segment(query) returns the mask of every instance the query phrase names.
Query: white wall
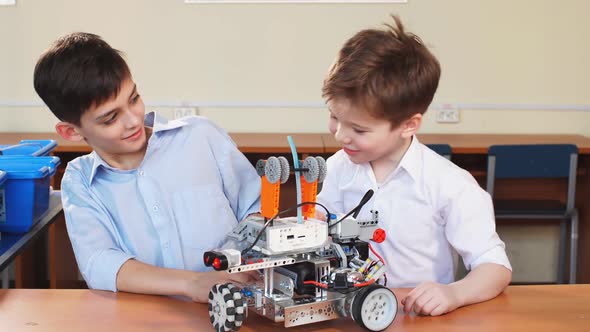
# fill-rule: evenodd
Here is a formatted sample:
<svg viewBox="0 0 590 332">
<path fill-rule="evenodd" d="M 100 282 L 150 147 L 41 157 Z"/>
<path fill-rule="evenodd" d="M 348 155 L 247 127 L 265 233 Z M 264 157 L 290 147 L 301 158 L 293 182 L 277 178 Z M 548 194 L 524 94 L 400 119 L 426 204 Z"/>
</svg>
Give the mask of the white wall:
<svg viewBox="0 0 590 332">
<path fill-rule="evenodd" d="M 172 117 L 171 106 L 184 103 L 215 105 L 254 105 L 250 107 L 201 107 L 201 112 L 231 132 L 326 132 L 327 117 L 320 95 L 322 79 L 342 43 L 358 30 L 389 22 L 389 13 L 399 13 L 409 30 L 422 37 L 441 61 L 444 74 L 434 103 L 455 103 L 479 106 L 500 106 L 501 110 L 463 109 L 460 124 L 436 124 L 431 113 L 426 120 L 422 132 L 485 133 L 576 133 L 590 135 L 590 112 L 554 110 L 562 105 L 576 105 L 590 109 L 587 78 L 590 74 L 590 24 L 585 16 L 590 10 L 590 2 L 582 0 L 551 1 L 547 0 L 446 0 L 442 1 L 412 0 L 405 4 L 185 4 L 180 0 L 122 1 L 18 0 L 16 7 L 0 7 L 0 131 L 52 131 L 55 119 L 41 104 L 32 87 L 32 71 L 37 58 L 58 36 L 75 31 L 86 31 L 100 34 L 113 46 L 125 52 L 143 97 L 150 109 L 158 109 Z M 540 108 L 550 105 L 548 110 L 510 110 L 512 104 L 538 104 Z M 269 104 L 294 107 L 260 107 Z"/>
</svg>

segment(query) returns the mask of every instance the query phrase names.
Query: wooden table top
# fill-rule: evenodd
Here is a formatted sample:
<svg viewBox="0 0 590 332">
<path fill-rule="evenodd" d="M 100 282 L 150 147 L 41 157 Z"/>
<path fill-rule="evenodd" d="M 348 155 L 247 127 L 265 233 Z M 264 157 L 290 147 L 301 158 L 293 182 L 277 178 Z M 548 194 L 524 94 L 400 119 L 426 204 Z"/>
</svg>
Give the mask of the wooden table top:
<svg viewBox="0 0 590 332">
<path fill-rule="evenodd" d="M 497 144 L 554 144 L 569 143 L 577 145 L 581 154 L 590 154 L 590 137 L 579 135 L 530 134 L 419 134 L 418 139 L 425 144 L 450 144 L 453 150 L 453 154 L 486 154 L 490 145 Z M 334 153 L 342 147 L 330 134 L 322 133 L 302 133 L 298 134 L 278 133 L 229 133 L 243 153 L 289 153 L 290 149 L 287 140 L 287 135 L 292 135 L 299 153 Z M 90 147 L 84 142 L 71 142 L 65 140 L 55 133 L 0 133 L 0 144 L 15 144 L 24 139 L 53 139 L 59 142 L 55 152 L 64 152 L 87 153 L 91 151 Z"/>
<path fill-rule="evenodd" d="M 0 331 L 199 331 L 212 331 L 206 305 L 165 297 L 87 290 L 50 290 L 6 289 L 0 291 Z M 533 331 L 537 332 L 552 331 L 588 331 L 590 326 L 590 285 L 543 285 L 539 286 L 511 286 L 502 294 L 493 300 L 459 309 L 449 314 L 438 317 L 424 317 L 399 313 L 389 330 L 397 332 L 412 331 Z M 288 328 L 288 331 L 364 331 L 348 318 Z M 273 331 L 283 329 L 283 325 L 250 313 L 240 331 Z M 408 293 L 409 289 L 394 289 L 399 300 Z"/>
</svg>

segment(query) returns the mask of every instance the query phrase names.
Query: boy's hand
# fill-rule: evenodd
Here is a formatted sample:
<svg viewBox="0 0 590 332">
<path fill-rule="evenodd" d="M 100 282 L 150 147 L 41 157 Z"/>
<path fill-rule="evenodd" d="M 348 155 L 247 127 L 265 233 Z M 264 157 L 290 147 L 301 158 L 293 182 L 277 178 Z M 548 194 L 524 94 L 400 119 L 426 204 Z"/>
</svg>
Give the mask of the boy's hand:
<svg viewBox="0 0 590 332">
<path fill-rule="evenodd" d="M 324 211 L 320 211 L 316 208 L 314 215 L 314 218 L 319 220 L 326 221 L 327 221 L 327 216 L 325 212 Z"/>
<path fill-rule="evenodd" d="M 198 277 L 192 280 L 188 281 L 186 295 L 196 302 L 205 303 L 208 301 L 208 296 L 209 292 L 214 285 L 229 282 L 239 287 L 241 287 L 255 283 L 260 280 L 260 275 L 258 271 L 250 271 L 241 273 L 231 274 L 224 271 L 213 271 L 209 272 L 202 272 L 198 274 Z"/>
<path fill-rule="evenodd" d="M 419 285 L 410 292 L 401 302 L 405 313 L 407 314 L 413 311 L 417 314 L 424 315 L 438 316 L 454 310 L 461 305 L 458 294 L 453 286 L 449 285 L 440 284 L 432 282 L 427 282 Z"/>
</svg>

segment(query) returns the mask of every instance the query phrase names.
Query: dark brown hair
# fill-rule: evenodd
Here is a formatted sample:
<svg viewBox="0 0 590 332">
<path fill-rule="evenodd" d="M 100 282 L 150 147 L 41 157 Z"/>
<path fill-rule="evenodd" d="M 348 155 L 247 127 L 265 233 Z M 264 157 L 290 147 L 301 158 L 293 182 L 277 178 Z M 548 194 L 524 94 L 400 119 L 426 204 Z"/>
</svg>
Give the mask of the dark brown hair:
<svg viewBox="0 0 590 332">
<path fill-rule="evenodd" d="M 34 73 L 34 87 L 37 93 L 57 118 L 79 126 L 82 114 L 91 107 L 100 105 L 119 93 L 122 81 L 130 77 L 130 71 L 120 52 L 114 49 L 99 36 L 87 33 L 77 32 L 60 38 L 41 56 L 36 65 Z"/>
<path fill-rule="evenodd" d="M 395 26 L 386 23 L 387 30 L 368 29 L 359 32 L 347 41 L 341 49 L 324 82 L 321 95 L 329 100 L 340 98 L 345 98 L 355 105 L 366 108 L 372 116 L 389 120 L 393 126 L 397 126 L 404 120 L 417 113 L 424 113 L 432 101 L 437 88 L 441 72 L 439 62 L 423 43 L 419 37 L 406 31 L 398 17 L 392 16 L 395 22 Z"/>
</svg>

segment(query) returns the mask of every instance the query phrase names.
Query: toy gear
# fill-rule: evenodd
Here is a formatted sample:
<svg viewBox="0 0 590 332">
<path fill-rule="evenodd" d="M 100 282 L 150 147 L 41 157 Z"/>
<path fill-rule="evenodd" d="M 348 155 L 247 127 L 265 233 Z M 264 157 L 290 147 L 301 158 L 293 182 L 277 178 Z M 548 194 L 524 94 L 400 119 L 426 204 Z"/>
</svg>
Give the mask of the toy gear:
<svg viewBox="0 0 590 332">
<path fill-rule="evenodd" d="M 319 156 L 315 156 L 316 160 L 317 160 L 319 169 L 318 182 L 321 183 L 323 182 L 327 174 L 327 166 L 326 162 L 324 158 Z"/>
<path fill-rule="evenodd" d="M 265 170 L 266 161 L 262 159 L 259 159 L 256 164 L 255 168 L 256 170 L 258 175 L 262 177 L 263 176 L 265 175 L 264 169 Z"/>
<path fill-rule="evenodd" d="M 241 290 L 237 287 L 230 283 L 225 284 L 218 284 L 214 285 L 209 293 L 208 308 L 211 323 L 217 332 L 239 331 L 239 330 L 247 314 L 247 303 L 242 297 Z"/>
<path fill-rule="evenodd" d="M 281 184 L 283 184 L 287 182 L 289 177 L 290 169 L 289 163 L 287 159 L 288 158 L 282 157 L 284 156 L 279 156 L 278 159 L 280 163 L 281 170 L 280 175 L 280 180 Z"/>
<path fill-rule="evenodd" d="M 279 159 L 276 157 L 269 157 L 266 162 L 264 170 L 264 174 L 269 182 L 269 183 L 273 184 L 280 180 L 281 174 L 281 167 Z"/>
<path fill-rule="evenodd" d="M 305 159 L 302 164 L 301 168 L 306 169 L 308 169 L 307 170 L 303 172 L 303 176 L 307 183 L 312 183 L 318 179 L 319 173 L 319 167 L 318 162 L 315 158 L 310 156 Z"/>
</svg>

